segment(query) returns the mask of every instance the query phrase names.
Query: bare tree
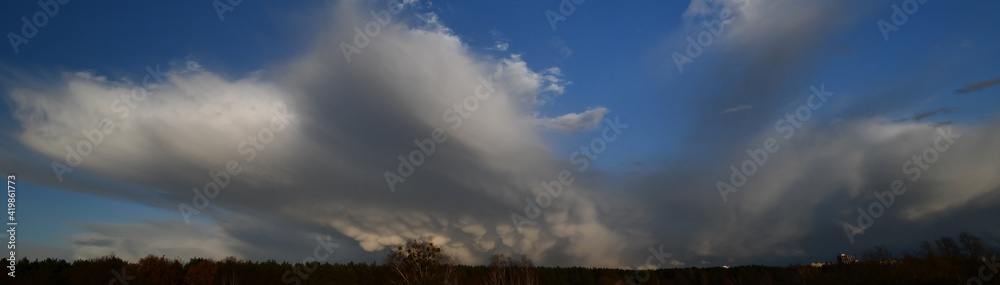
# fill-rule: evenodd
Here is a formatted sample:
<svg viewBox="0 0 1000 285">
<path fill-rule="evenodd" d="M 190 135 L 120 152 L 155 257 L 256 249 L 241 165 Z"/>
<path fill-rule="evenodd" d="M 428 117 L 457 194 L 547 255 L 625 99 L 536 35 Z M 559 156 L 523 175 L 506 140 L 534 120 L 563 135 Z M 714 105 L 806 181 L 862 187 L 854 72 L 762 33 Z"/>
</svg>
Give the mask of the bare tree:
<svg viewBox="0 0 1000 285">
<path fill-rule="evenodd" d="M 982 239 L 966 232 L 962 232 L 959 236 L 959 242 L 961 243 L 962 247 L 965 252 L 969 257 L 974 259 L 982 257 L 985 252 L 985 248 Z"/>
<path fill-rule="evenodd" d="M 502 254 L 493 254 L 490 258 L 491 261 L 488 267 L 489 269 L 487 275 L 487 284 L 492 285 L 510 284 L 511 283 L 509 279 L 511 275 L 510 258 Z"/>
<path fill-rule="evenodd" d="M 952 259 L 957 258 L 961 256 L 961 249 L 956 241 L 953 238 L 945 236 L 936 241 L 937 249 L 938 253 L 942 256 L 946 258 Z"/>
<path fill-rule="evenodd" d="M 862 257 L 866 262 L 887 263 L 892 262 L 893 256 L 890 250 L 883 244 L 880 244 L 870 249 L 862 252 Z"/>
<path fill-rule="evenodd" d="M 929 259 L 935 258 L 936 257 L 936 253 L 935 249 L 932 244 L 928 241 L 924 240 L 926 241 L 922 241 L 920 247 L 920 251 L 924 258 Z"/>
<path fill-rule="evenodd" d="M 530 259 L 523 255 L 519 262 L 515 261 L 510 257 L 503 254 L 495 254 L 491 256 L 491 261 L 489 268 L 487 280 L 487 284 L 494 285 L 534 285 L 539 284 L 537 270 Z"/>
<path fill-rule="evenodd" d="M 523 285 L 535 285 L 540 284 L 538 271 L 535 267 L 532 261 L 526 256 L 522 256 L 521 261 L 518 267 L 519 271 L 518 277 L 520 275 Z"/>
<path fill-rule="evenodd" d="M 387 268 L 397 276 L 400 280 L 392 280 L 396 284 L 416 285 L 445 284 L 453 283 L 452 277 L 457 267 L 455 259 L 442 251 L 441 247 L 435 245 L 427 238 L 425 239 L 408 241 L 405 245 L 401 245 L 392 251 L 387 258 L 386 263 Z"/>
</svg>

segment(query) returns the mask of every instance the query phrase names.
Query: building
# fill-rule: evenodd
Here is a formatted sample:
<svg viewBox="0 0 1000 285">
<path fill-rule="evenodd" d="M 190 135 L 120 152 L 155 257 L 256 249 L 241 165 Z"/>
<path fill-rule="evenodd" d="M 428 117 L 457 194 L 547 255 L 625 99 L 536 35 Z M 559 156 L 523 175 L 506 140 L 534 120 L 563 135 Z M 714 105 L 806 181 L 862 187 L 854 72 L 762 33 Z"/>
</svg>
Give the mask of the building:
<svg viewBox="0 0 1000 285">
<path fill-rule="evenodd" d="M 839 264 L 852 264 L 857 262 L 855 255 L 841 253 L 837 258 L 838 265 Z"/>
</svg>

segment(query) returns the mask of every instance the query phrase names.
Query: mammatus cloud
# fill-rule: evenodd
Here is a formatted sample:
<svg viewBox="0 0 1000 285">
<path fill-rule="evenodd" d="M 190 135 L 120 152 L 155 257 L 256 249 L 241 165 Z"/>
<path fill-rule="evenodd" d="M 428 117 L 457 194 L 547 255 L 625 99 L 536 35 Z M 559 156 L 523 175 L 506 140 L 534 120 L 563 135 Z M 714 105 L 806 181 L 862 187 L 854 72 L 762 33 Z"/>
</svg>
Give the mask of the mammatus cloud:
<svg viewBox="0 0 1000 285">
<path fill-rule="evenodd" d="M 580 113 L 571 113 L 552 118 L 543 118 L 537 119 L 538 124 L 550 129 L 565 133 L 570 133 L 597 128 L 601 123 L 608 109 L 603 107 L 598 107 L 596 108 L 592 108 Z"/>
<path fill-rule="evenodd" d="M 956 93 L 961 94 L 966 94 L 975 92 L 1000 84 L 1000 78 L 993 79 L 977 82 L 967 84 L 962 88 L 955 90 Z"/>
</svg>

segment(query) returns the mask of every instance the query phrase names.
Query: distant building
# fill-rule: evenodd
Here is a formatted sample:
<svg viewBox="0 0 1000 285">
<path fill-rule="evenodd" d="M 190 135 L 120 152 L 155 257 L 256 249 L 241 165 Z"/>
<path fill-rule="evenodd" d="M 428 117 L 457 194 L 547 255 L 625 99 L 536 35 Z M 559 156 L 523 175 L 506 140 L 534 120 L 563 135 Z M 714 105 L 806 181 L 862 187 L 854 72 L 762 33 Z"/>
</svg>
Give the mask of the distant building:
<svg viewBox="0 0 1000 285">
<path fill-rule="evenodd" d="M 841 253 L 837 258 L 838 265 L 839 264 L 852 264 L 857 262 L 855 255 Z"/>
<path fill-rule="evenodd" d="M 814 262 L 810 264 L 810 266 L 818 268 L 820 268 L 824 266 L 829 265 L 825 262 Z"/>
</svg>

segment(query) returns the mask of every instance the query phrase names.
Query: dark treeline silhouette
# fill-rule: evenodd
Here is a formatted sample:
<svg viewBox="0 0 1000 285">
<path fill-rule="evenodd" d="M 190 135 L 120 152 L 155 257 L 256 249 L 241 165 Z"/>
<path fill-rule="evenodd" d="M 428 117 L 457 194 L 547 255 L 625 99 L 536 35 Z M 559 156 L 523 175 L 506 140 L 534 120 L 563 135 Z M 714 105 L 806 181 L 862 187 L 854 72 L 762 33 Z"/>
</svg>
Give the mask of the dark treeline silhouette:
<svg viewBox="0 0 1000 285">
<path fill-rule="evenodd" d="M 132 285 L 155 284 L 306 284 L 507 284 L 518 285 L 557 284 L 878 284 L 1000 284 L 998 250 L 985 245 L 982 239 L 962 232 L 957 239 L 946 237 L 921 243 L 916 252 L 906 252 L 896 255 L 883 244 L 862 252 L 859 262 L 847 264 L 772 266 L 741 266 L 730 268 L 682 268 L 632 271 L 634 270 L 573 267 L 537 267 L 527 258 L 514 258 L 499 254 L 492 255 L 490 265 L 470 266 L 457 264 L 454 258 L 427 239 L 413 240 L 393 249 L 382 264 L 362 263 L 331 264 L 315 262 L 303 264 L 242 261 L 231 257 L 218 261 L 196 258 L 186 262 L 150 255 L 133 264 L 113 256 L 70 262 L 55 259 L 35 260 L 21 259 L 17 264 L 17 278 L 4 277 L 3 284 L 128 284 Z"/>
</svg>

